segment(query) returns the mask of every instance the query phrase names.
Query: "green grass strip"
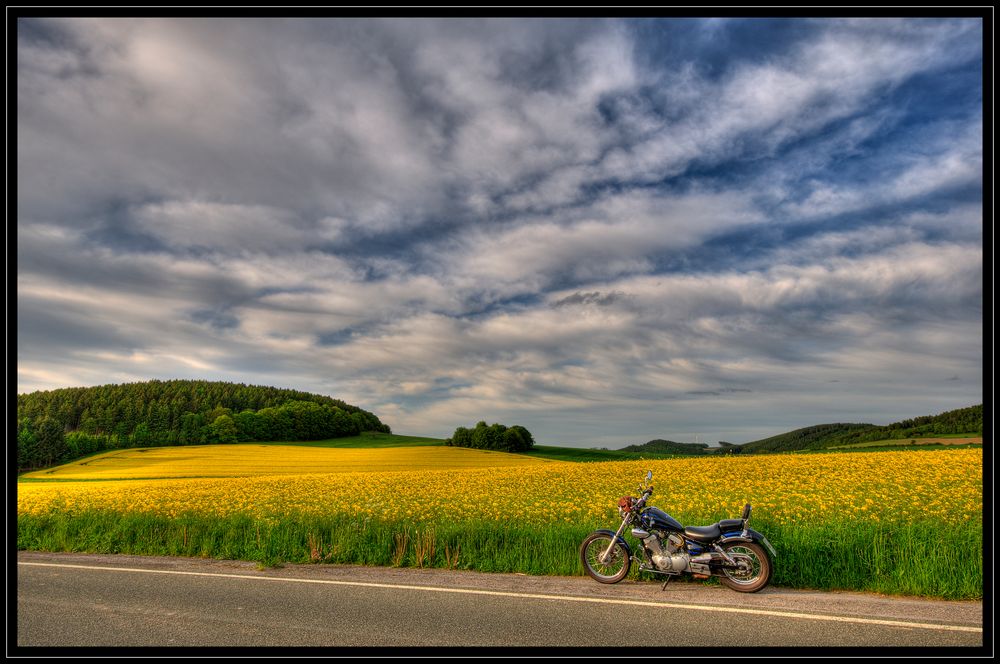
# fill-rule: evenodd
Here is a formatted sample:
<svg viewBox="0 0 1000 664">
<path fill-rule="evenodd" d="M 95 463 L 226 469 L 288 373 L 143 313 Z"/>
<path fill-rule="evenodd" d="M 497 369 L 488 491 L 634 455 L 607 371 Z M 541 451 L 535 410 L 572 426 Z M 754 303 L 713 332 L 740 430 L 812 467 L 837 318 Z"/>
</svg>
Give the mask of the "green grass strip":
<svg viewBox="0 0 1000 664">
<path fill-rule="evenodd" d="M 284 563 L 323 563 L 442 568 L 568 576 L 585 574 L 577 556 L 580 541 L 599 524 L 529 526 L 517 523 L 400 523 L 342 517 L 291 517 L 268 521 L 239 515 L 224 517 L 184 516 L 173 518 L 151 515 L 101 512 L 55 513 L 18 516 L 18 550 L 32 550 L 197 557 L 254 561 L 268 567 Z M 839 523 L 780 526 L 759 520 L 753 524 L 778 550 L 773 585 L 794 588 L 862 591 L 953 599 L 982 599 L 983 552 L 981 523 L 941 526 L 928 523 L 891 524 Z"/>
</svg>

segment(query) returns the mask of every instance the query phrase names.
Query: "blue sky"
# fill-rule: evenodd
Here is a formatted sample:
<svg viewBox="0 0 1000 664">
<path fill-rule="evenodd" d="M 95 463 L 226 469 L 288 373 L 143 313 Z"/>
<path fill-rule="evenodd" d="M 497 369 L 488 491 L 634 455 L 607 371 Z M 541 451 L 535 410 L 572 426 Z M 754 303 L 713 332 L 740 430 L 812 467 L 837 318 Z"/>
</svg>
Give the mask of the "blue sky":
<svg viewBox="0 0 1000 664">
<path fill-rule="evenodd" d="M 19 19 L 17 75 L 18 391 L 168 378 L 197 378 L 272 385 L 328 394 L 374 411 L 397 432 L 443 436 L 481 420 L 525 425 L 544 443 L 618 447 L 655 438 L 741 442 L 825 422 L 889 422 L 982 402 L 983 330 L 982 22 L 977 19 L 688 19 L 647 20 L 319 19 Z"/>
</svg>

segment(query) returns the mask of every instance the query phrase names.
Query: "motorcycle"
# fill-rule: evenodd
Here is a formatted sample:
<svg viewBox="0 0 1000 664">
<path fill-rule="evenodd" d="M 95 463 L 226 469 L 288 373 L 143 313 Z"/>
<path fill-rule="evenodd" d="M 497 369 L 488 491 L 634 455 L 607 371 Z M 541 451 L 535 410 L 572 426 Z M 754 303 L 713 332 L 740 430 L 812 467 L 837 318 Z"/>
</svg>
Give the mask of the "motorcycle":
<svg viewBox="0 0 1000 664">
<path fill-rule="evenodd" d="M 619 513 L 623 520 L 617 531 L 597 530 L 583 540 L 579 552 L 586 572 L 599 583 L 616 584 L 628 575 L 633 560 L 638 559 L 622 535 L 631 524 L 631 534 L 641 542 L 639 570 L 667 576 L 663 590 L 672 578 L 685 574 L 702 579 L 717 576 L 723 585 L 740 592 L 757 592 L 767 586 L 773 574 L 776 551 L 764 536 L 748 527 L 752 508 L 750 504 L 746 504 L 739 519 L 725 519 L 709 526 L 685 527 L 664 511 L 646 504 L 653 492 L 652 471 L 648 471 L 644 485 L 639 486 L 641 497 L 624 496 L 618 502 Z"/>
</svg>

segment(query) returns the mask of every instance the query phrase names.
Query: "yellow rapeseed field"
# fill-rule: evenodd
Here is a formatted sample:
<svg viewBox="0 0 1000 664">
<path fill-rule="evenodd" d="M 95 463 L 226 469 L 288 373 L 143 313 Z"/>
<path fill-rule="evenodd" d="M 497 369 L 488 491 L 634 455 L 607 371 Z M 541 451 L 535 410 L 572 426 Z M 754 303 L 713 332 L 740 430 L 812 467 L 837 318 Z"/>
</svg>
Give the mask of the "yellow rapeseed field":
<svg viewBox="0 0 1000 664">
<path fill-rule="evenodd" d="M 476 449 L 440 446 L 388 448 L 329 448 L 285 445 L 236 444 L 126 449 L 109 452 L 46 470 L 25 474 L 22 478 L 95 480 L 188 478 L 199 477 L 250 477 L 268 475 L 322 474 L 367 471 L 388 472 L 407 470 L 441 470 L 477 467 L 500 467 L 544 464 L 548 461 L 530 457 Z"/>
<path fill-rule="evenodd" d="M 650 468 L 656 490 L 650 502 L 691 526 L 738 515 L 744 501 L 754 504 L 754 516 L 776 523 L 799 523 L 804 520 L 839 521 L 854 519 L 881 522 L 932 520 L 945 524 L 982 519 L 982 453 L 980 449 L 685 458 L 665 460 L 584 463 L 546 461 L 520 456 L 444 447 L 345 449 L 238 445 L 121 451 L 33 476 L 90 481 L 18 482 L 18 512 L 24 514 L 92 509 L 171 515 L 226 515 L 242 513 L 265 519 L 297 515 L 339 515 L 397 519 L 416 523 L 462 520 L 518 521 L 525 523 L 613 523 L 617 498 L 624 494 L 638 495 L 637 484 Z M 266 463 L 256 463 L 237 448 L 249 448 Z M 100 479 L 109 477 L 162 479 Z M 205 455 L 196 463 L 192 454 Z"/>
</svg>

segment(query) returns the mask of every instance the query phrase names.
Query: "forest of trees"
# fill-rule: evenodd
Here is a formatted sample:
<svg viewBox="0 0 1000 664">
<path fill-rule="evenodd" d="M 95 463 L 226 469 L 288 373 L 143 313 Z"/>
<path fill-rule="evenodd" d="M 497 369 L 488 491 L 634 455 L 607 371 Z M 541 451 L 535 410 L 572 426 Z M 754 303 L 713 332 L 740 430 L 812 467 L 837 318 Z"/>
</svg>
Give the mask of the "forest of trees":
<svg viewBox="0 0 1000 664">
<path fill-rule="evenodd" d="M 221 382 L 176 380 L 53 390 L 17 395 L 17 437 L 19 470 L 48 466 L 107 449 L 156 446 L 267 441 L 317 440 L 356 435 L 362 431 L 391 432 L 374 414 L 330 397 L 292 390 Z"/>
<path fill-rule="evenodd" d="M 447 446 L 466 447 L 509 452 L 520 452 L 529 450 L 534 447 L 534 440 L 532 434 L 522 426 L 517 425 L 510 427 L 500 424 L 487 425 L 485 421 L 480 421 L 475 428 L 458 427 L 451 438 L 444 441 Z"/>
</svg>

